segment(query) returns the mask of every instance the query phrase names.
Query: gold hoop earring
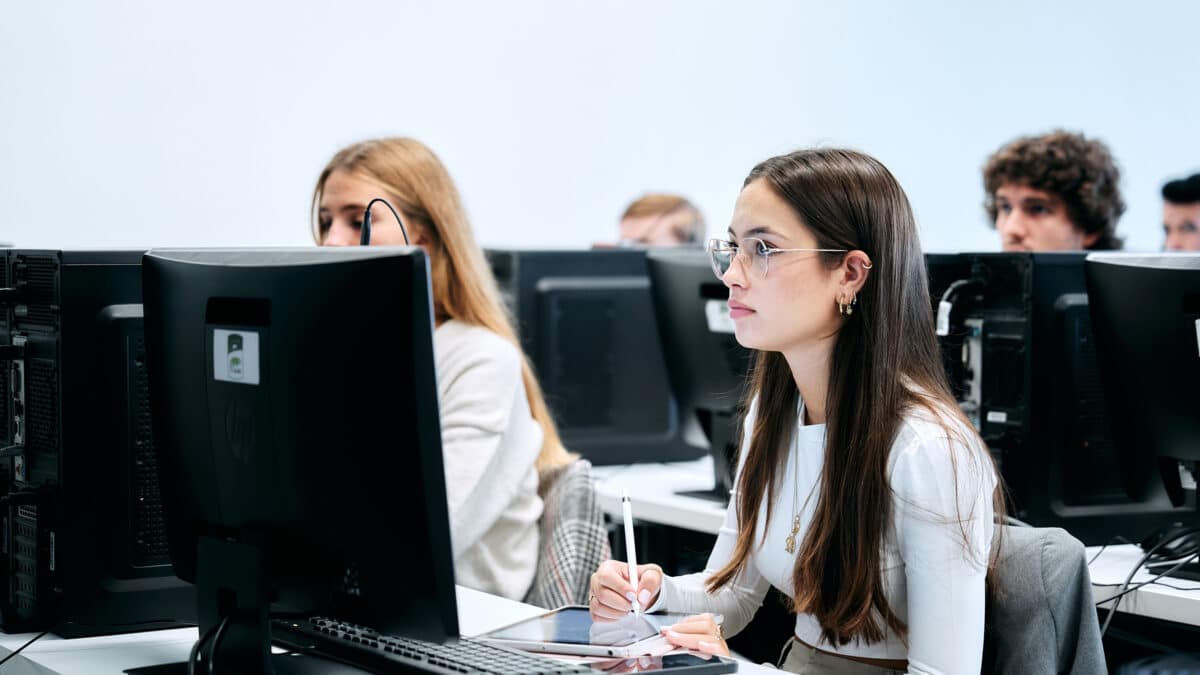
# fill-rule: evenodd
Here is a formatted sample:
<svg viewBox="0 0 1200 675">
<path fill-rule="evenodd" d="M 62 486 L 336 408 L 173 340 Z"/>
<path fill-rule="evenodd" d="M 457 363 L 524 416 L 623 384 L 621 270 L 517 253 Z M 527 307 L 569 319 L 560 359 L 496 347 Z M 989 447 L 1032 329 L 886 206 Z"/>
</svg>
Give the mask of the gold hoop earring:
<svg viewBox="0 0 1200 675">
<path fill-rule="evenodd" d="M 847 302 L 844 295 L 839 295 L 837 302 L 839 313 L 844 316 L 851 316 L 857 301 L 856 293 L 852 293 L 850 298 Z"/>
</svg>

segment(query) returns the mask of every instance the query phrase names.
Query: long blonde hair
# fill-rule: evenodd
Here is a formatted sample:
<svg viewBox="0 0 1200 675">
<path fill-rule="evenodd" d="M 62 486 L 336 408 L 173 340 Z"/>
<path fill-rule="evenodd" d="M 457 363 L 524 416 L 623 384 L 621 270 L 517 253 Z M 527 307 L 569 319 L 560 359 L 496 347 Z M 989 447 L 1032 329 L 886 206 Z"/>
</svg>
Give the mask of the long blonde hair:
<svg viewBox="0 0 1200 675">
<path fill-rule="evenodd" d="M 540 474 L 571 462 L 574 457 L 564 448 L 531 366 L 521 350 L 513 325 L 482 251 L 475 239 L 457 190 L 445 166 L 427 146 L 413 139 L 398 137 L 364 141 L 347 147 L 336 153 L 319 175 L 314 191 L 312 204 L 314 236 L 319 241 L 317 215 L 326 181 L 336 169 L 377 185 L 403 216 L 412 235 L 414 229 L 422 234 L 429 256 L 435 317 L 440 321 L 453 319 L 488 329 L 512 343 L 522 355 L 522 377 L 532 415 L 543 429 L 543 444 L 536 464 Z"/>
</svg>

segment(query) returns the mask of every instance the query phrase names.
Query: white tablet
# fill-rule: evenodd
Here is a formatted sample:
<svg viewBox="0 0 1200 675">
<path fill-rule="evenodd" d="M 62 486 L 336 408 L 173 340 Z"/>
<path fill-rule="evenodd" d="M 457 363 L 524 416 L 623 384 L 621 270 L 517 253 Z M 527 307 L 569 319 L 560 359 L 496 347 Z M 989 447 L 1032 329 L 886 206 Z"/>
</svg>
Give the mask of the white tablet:
<svg viewBox="0 0 1200 675">
<path fill-rule="evenodd" d="M 663 653 L 672 649 L 659 632 L 662 627 L 672 625 L 691 615 L 681 614 L 630 614 L 617 621 L 593 621 L 588 608 L 584 606 L 568 606 L 477 636 L 479 639 L 527 651 L 590 656 L 606 656 L 626 658 L 655 653 Z"/>
</svg>

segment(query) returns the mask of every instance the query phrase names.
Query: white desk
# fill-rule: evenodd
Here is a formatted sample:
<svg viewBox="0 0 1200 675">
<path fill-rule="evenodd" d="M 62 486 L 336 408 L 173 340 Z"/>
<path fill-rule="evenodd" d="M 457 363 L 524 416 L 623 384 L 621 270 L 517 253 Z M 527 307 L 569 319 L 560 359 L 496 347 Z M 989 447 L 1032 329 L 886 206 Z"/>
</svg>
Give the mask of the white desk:
<svg viewBox="0 0 1200 675">
<path fill-rule="evenodd" d="M 1126 613 L 1196 626 L 1200 626 L 1200 582 L 1163 577 L 1160 583 L 1149 584 L 1122 597 L 1117 614 Z M 1137 545 L 1117 545 L 1107 547 L 1089 567 L 1095 601 L 1100 602 L 1117 594 L 1133 566 L 1141 559 L 1143 552 Z M 1142 569 L 1134 576 L 1131 585 L 1150 580 L 1154 576 Z M 1099 551 L 1101 547 L 1088 547 L 1087 552 L 1089 561 Z M 1106 603 L 1101 607 L 1110 608 L 1113 603 Z"/>
<path fill-rule="evenodd" d="M 68 640 L 49 634 L 39 639 L 3 666 L 3 675 L 46 675 L 90 673 L 119 673 L 126 669 L 187 660 L 191 647 L 198 637 L 197 628 L 187 628 Z M 460 633 L 465 636 L 472 636 L 543 613 L 543 609 L 458 586 L 457 593 Z M 36 633 L 7 635 L 0 633 L 0 658 L 6 656 L 33 637 Z M 759 674 L 779 672 L 743 662 L 739 667 L 739 673 Z"/>
<path fill-rule="evenodd" d="M 725 505 L 714 501 L 678 495 L 679 491 L 712 489 L 714 485 L 712 459 L 708 456 L 697 460 L 681 462 L 593 467 L 599 504 L 604 512 L 619 520 L 622 516 L 621 501 L 623 490 L 628 490 L 633 504 L 633 515 L 638 520 L 672 526 L 715 535 L 724 521 Z"/>
<path fill-rule="evenodd" d="M 599 501 L 603 510 L 616 519 L 622 518 L 621 503 L 622 490 L 630 492 L 635 519 L 716 535 L 724 518 L 724 506 L 712 501 L 676 495 L 675 491 L 708 489 L 713 486 L 711 457 L 698 460 L 687 462 L 602 466 L 593 468 Z M 1153 583 L 1123 597 L 1118 613 L 1126 613 L 1200 626 L 1200 582 L 1174 579 L 1164 581 L 1175 588 Z M 1139 547 L 1130 545 L 1109 546 L 1090 567 L 1095 602 L 1099 602 L 1116 594 L 1129 571 L 1142 555 Z M 1140 570 L 1133 582 L 1148 581 L 1152 575 Z M 1099 547 L 1088 547 L 1089 560 L 1099 551 Z"/>
</svg>

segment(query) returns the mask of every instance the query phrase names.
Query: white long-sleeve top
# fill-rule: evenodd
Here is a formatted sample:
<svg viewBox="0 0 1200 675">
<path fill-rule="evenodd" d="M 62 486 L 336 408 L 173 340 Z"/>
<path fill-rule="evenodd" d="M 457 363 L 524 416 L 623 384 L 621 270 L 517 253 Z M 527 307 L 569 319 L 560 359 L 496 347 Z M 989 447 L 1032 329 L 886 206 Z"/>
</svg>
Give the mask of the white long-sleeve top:
<svg viewBox="0 0 1200 675">
<path fill-rule="evenodd" d="M 539 547 L 538 522 L 544 508 L 538 494 L 538 477 L 535 465 L 543 442 L 543 432 L 531 414 L 522 377 L 521 356 L 516 346 L 485 328 L 450 319 L 435 330 L 434 341 L 446 483 L 456 582 L 471 588 L 521 601 L 533 582 Z"/>
<path fill-rule="evenodd" d="M 993 465 L 973 430 L 951 417 L 946 423 L 959 434 L 948 436 L 943 426 L 927 411 L 914 411 L 904 418 L 892 445 L 887 472 L 894 495 L 892 521 L 885 536 L 882 559 L 885 591 L 890 607 L 908 627 L 907 644 L 879 619 L 887 634 L 884 641 L 872 644 L 832 645 L 823 640 L 816 617 L 798 614 L 794 634 L 804 642 L 825 651 L 868 658 L 907 660 L 909 674 L 976 673 L 980 670 L 983 643 L 986 569 L 993 533 L 992 496 L 996 481 Z M 790 444 L 768 531 L 764 532 L 766 503 L 758 515 L 755 548 L 741 573 L 713 595 L 705 591 L 706 580 L 732 558 L 738 530 L 736 507 L 741 471 L 740 462 L 725 519 L 706 567 L 702 573 L 665 579 L 659 598 L 650 609 L 690 613 L 711 612 L 723 614 L 726 634 L 735 634 L 750 621 L 771 585 L 793 598 L 792 576 L 795 562 L 818 500 L 825 441 L 825 425 L 798 425 Z M 794 555 L 786 553 L 785 540 L 791 531 L 794 512 L 802 517 Z M 751 405 L 745 428 L 752 429 L 755 407 Z M 749 442 L 749 433 L 740 454 L 744 461 Z"/>
</svg>

